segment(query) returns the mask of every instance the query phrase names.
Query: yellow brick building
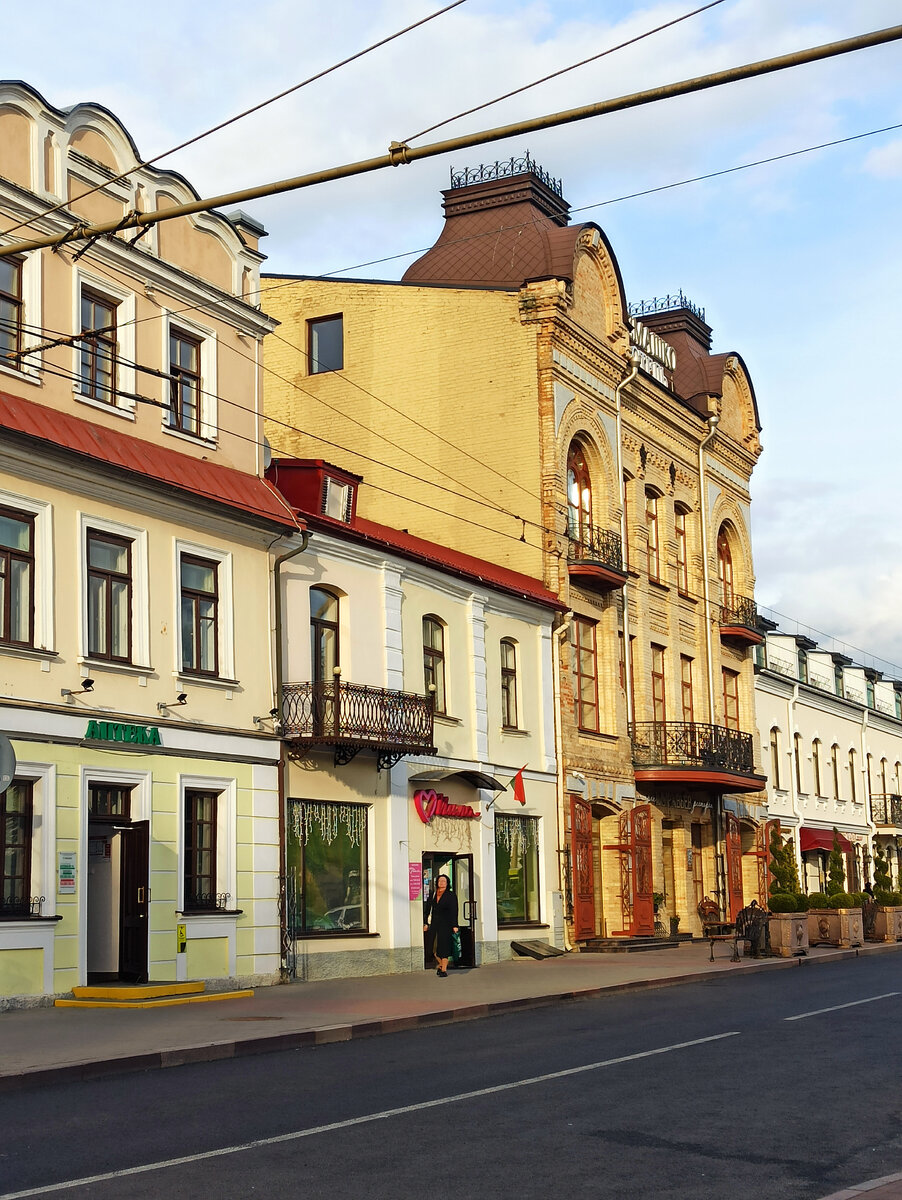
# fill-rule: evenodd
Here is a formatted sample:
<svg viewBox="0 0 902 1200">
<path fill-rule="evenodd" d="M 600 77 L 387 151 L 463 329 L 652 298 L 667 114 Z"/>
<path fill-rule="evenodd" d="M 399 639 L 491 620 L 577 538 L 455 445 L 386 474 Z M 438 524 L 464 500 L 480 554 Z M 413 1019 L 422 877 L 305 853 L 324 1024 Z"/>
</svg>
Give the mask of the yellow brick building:
<svg viewBox="0 0 902 1200">
<path fill-rule="evenodd" d="M 444 195 L 445 225 L 435 245 L 397 283 L 264 276 L 261 306 L 281 323 L 266 343 L 265 407 L 269 437 L 280 453 L 327 454 L 364 478 L 357 505 L 364 515 L 538 578 L 570 608 L 555 633 L 561 882 L 572 940 L 587 946 L 598 937 L 653 935 L 666 917 L 678 918 L 683 932 L 699 931 L 698 905 L 710 897 L 725 920 L 757 892 L 761 813 L 751 798 L 762 786 L 754 735 L 753 667 L 747 649 L 758 642 L 747 484 L 760 449 L 754 389 L 738 354 L 711 354 L 711 331 L 702 312 L 681 296 L 643 306 L 641 320 L 630 314 L 617 262 L 603 232 L 593 224 L 571 226 L 560 186 L 528 158 L 456 175 Z"/>
</svg>

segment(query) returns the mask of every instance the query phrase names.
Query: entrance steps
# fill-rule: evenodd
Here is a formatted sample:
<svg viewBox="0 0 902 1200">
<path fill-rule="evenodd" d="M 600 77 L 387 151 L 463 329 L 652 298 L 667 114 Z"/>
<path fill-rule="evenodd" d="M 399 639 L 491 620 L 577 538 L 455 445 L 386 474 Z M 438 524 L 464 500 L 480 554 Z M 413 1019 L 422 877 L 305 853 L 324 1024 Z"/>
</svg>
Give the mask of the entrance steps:
<svg viewBox="0 0 902 1200">
<path fill-rule="evenodd" d="M 685 939 L 681 938 L 655 937 L 644 937 L 638 938 L 618 937 L 602 938 L 591 938 L 579 944 L 580 953 L 628 953 L 677 948 Z"/>
<path fill-rule="evenodd" d="M 73 998 L 55 999 L 55 1007 L 143 1009 L 253 997 L 254 993 L 252 989 L 207 992 L 205 982 L 163 982 L 151 984 L 119 984 L 73 987 Z"/>
</svg>

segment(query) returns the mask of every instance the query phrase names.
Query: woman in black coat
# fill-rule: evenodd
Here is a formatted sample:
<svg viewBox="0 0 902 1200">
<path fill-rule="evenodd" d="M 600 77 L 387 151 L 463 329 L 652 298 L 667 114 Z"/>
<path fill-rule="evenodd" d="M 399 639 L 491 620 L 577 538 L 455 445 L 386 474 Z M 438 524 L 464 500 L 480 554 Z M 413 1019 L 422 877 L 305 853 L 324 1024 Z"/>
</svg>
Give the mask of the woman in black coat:
<svg viewBox="0 0 902 1200">
<path fill-rule="evenodd" d="M 451 890 L 449 877 L 441 873 L 436 880 L 435 888 L 425 907 L 425 914 L 424 934 L 430 930 L 434 936 L 433 950 L 437 965 L 437 976 L 447 977 L 448 960 L 452 955 L 453 943 L 452 934 L 458 932 L 458 899 Z"/>
</svg>

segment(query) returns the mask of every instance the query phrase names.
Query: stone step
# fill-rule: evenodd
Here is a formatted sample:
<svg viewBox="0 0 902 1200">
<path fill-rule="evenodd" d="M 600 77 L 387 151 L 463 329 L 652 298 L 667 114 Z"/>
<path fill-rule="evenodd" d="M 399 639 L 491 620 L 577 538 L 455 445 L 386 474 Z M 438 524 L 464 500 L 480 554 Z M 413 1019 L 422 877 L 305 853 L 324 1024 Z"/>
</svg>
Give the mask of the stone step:
<svg viewBox="0 0 902 1200">
<path fill-rule="evenodd" d="M 580 944 L 580 953 L 631 953 L 674 948 L 679 947 L 684 939 L 641 937 L 643 938 L 594 938 Z"/>
<path fill-rule="evenodd" d="M 206 1003 L 232 999 L 253 998 L 253 989 L 226 990 L 209 992 L 205 990 L 205 983 L 186 984 L 121 985 L 73 988 L 73 998 L 56 999 L 54 1003 L 58 1007 L 141 1009 L 165 1007 L 195 1003 Z"/>
</svg>

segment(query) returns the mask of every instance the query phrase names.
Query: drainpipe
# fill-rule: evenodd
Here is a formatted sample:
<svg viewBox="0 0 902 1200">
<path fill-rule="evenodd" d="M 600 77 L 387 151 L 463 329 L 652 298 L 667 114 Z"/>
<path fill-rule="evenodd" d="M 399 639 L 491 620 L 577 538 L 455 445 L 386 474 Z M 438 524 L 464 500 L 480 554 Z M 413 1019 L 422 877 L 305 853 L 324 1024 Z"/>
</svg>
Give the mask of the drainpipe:
<svg viewBox="0 0 902 1200">
<path fill-rule="evenodd" d="M 274 602 L 273 608 L 275 645 L 273 658 L 274 666 L 274 707 L 278 712 L 278 722 L 282 720 L 283 683 L 282 602 L 280 580 L 280 569 L 283 564 L 306 551 L 310 538 L 310 532 L 304 529 L 300 534 L 300 545 L 275 559 L 273 564 Z M 287 858 L 287 816 L 285 774 L 285 758 L 284 739 L 280 739 L 280 750 L 278 770 L 279 792 L 279 853 L 281 890 L 285 900 L 283 918 L 280 929 L 282 973 L 283 982 L 288 982 L 290 968 L 287 964 L 287 893 L 288 881 Z"/>
<path fill-rule="evenodd" d="M 625 558 L 628 545 L 628 530 L 626 524 L 625 497 L 625 488 L 623 475 L 622 428 L 622 394 L 624 389 L 638 374 L 638 355 L 633 351 L 631 371 L 616 385 L 614 395 L 616 426 L 616 465 L 618 481 L 618 492 L 620 504 L 620 526 L 622 546 Z M 623 598 L 623 628 L 626 704 L 628 725 L 632 718 L 633 710 L 631 653 L 629 631 L 629 607 L 626 587 L 624 587 Z"/>
<path fill-rule="evenodd" d="M 557 775 L 559 841 L 560 852 L 558 856 L 559 874 L 559 884 L 562 900 L 566 900 L 565 881 L 562 859 L 565 848 L 565 778 L 563 758 L 563 748 L 560 675 L 561 667 L 561 648 L 569 629 L 572 613 L 568 612 L 561 616 L 561 622 L 552 632 L 552 660 L 554 719 L 554 734 Z M 566 911 L 564 917 L 564 937 L 565 947 L 569 952 L 573 947 L 567 932 Z M 571 865 L 571 896 L 572 894 L 572 863 Z"/>
</svg>

